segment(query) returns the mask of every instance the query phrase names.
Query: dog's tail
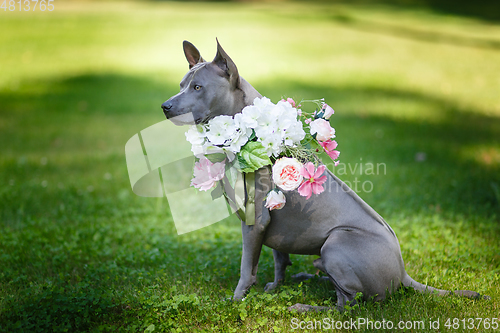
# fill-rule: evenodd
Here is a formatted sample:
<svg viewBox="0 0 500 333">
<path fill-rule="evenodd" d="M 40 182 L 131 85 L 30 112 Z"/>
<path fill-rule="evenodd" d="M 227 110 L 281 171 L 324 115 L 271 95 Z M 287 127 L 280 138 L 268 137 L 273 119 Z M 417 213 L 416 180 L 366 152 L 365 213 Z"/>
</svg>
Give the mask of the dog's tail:
<svg viewBox="0 0 500 333">
<path fill-rule="evenodd" d="M 407 274 L 403 279 L 402 284 L 406 287 L 410 287 L 419 292 L 432 294 L 436 294 L 440 296 L 444 296 L 449 295 L 454 293 L 454 294 L 472 299 L 492 299 L 488 296 L 484 296 L 474 291 L 464 290 L 449 291 L 440 289 L 425 285 L 414 280 Z"/>
</svg>

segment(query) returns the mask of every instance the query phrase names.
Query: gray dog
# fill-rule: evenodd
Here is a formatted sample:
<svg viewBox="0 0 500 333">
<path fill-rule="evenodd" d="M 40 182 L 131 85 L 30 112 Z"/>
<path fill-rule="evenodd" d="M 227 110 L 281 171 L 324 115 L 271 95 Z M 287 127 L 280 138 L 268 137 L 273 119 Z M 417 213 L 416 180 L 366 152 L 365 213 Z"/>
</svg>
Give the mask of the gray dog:
<svg viewBox="0 0 500 333">
<path fill-rule="evenodd" d="M 241 300 L 249 288 L 256 283 L 257 268 L 262 245 L 272 248 L 275 262 L 275 281 L 266 285 L 266 290 L 273 290 L 284 280 L 286 267 L 291 264 L 288 254 L 320 255 L 314 262 L 314 266 L 328 275 L 334 285 L 337 296 L 337 307 L 341 312 L 348 302 L 353 302 L 358 292 L 363 293 L 363 299 L 382 300 L 390 293 L 402 286 L 411 287 L 418 291 L 446 295 L 452 292 L 424 285 L 413 280 L 405 270 L 398 240 L 394 232 L 381 216 L 377 213 L 343 182 L 327 169 L 327 181 L 323 186 L 328 190 L 308 201 L 295 191 L 285 193 L 287 203 L 283 209 L 270 211 L 264 207 L 264 198 L 272 187 L 269 167 L 257 170 L 255 184 L 256 220 L 255 225 L 249 226 L 242 222 L 243 249 L 239 282 L 234 293 L 234 299 Z M 212 62 L 206 62 L 194 45 L 184 40 L 183 47 L 190 69 L 180 83 L 180 92 L 162 104 L 165 116 L 177 125 L 192 124 L 204 123 L 219 115 L 234 115 L 253 103 L 253 99 L 262 95 L 240 76 L 236 66 L 217 41 L 217 54 Z M 307 305 L 297 304 L 290 308 L 300 311 L 325 309 Z M 472 298 L 481 297 L 478 293 L 471 291 L 455 291 L 456 294 Z"/>
</svg>

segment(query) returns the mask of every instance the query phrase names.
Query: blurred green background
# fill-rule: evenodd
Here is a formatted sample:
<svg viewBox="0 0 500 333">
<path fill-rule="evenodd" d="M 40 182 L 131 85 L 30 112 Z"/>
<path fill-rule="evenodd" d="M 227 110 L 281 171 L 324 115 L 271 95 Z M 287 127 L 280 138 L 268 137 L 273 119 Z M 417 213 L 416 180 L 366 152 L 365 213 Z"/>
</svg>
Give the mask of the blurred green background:
<svg viewBox="0 0 500 333">
<path fill-rule="evenodd" d="M 381 304 L 362 304 L 358 313 L 342 315 L 337 313 L 311 314 L 309 318 L 368 316 L 373 319 L 406 320 L 445 318 L 497 317 L 500 310 L 500 226 L 500 7 L 496 1 L 452 2 L 447 0 L 397 1 L 235 2 L 147 1 L 133 2 L 53 1 L 54 11 L 0 9 L 0 296 L 0 331 L 92 331 L 263 332 L 290 331 L 291 314 L 285 308 L 297 302 L 333 306 L 336 301 L 334 289 L 315 281 L 299 284 L 289 281 L 275 293 L 263 294 L 263 285 L 274 278 L 271 250 L 262 251 L 258 283 L 244 303 L 227 302 L 238 280 L 241 243 L 239 224 L 234 217 L 193 233 L 177 236 L 166 200 L 136 197 L 131 191 L 123 149 L 130 136 L 164 119 L 160 104 L 179 91 L 178 84 L 188 68 L 181 46 L 185 39 L 196 45 L 207 61 L 215 57 L 216 37 L 237 65 L 241 75 L 274 103 L 284 96 L 300 99 L 324 98 L 336 111 L 331 121 L 337 132 L 341 160 L 348 168 L 334 170 L 343 180 L 373 183 L 373 191 L 357 192 L 391 224 L 399 237 L 407 270 L 414 279 L 444 289 L 471 289 L 492 296 L 492 301 L 473 301 L 456 298 L 439 298 L 402 291 Z M 287 276 L 303 271 L 313 272 L 311 257 L 294 256 Z M 373 175 L 360 172 L 359 165 L 385 163 L 386 171 Z M 171 144 L 184 138 L 172 133 Z"/>
</svg>

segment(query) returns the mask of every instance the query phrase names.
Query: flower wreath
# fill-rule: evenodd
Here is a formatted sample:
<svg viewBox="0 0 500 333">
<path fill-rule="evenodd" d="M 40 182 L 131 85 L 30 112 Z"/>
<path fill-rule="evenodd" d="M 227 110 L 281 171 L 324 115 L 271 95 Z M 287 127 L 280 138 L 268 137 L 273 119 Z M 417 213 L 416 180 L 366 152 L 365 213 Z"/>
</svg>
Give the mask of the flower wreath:
<svg viewBox="0 0 500 333">
<path fill-rule="evenodd" d="M 265 207 L 270 210 L 283 208 L 286 202 L 283 191 L 292 191 L 297 189 L 298 193 L 308 199 L 314 194 L 319 194 L 324 191 L 323 184 L 327 177 L 323 175 L 326 165 L 320 165 L 319 153 L 326 152 L 337 166 L 339 153 L 335 139 L 335 129 L 330 126 L 329 119 L 335 112 L 323 99 L 315 100 L 303 100 L 297 105 L 292 98 L 283 99 L 274 105 L 267 97 L 255 98 L 253 104 L 245 107 L 242 112 L 232 116 L 222 115 L 210 119 L 207 124 L 192 125 L 185 134 L 187 139 L 192 145 L 192 151 L 199 160 L 194 165 L 194 176 L 190 185 L 204 191 L 214 188 L 219 180 L 223 179 L 227 170 L 235 169 L 248 175 L 267 165 L 272 165 L 272 180 L 279 189 L 272 190 L 267 194 Z M 316 104 L 317 108 L 311 114 L 301 110 L 302 104 L 307 102 Z M 214 158 L 214 154 L 218 154 L 220 158 Z"/>
</svg>

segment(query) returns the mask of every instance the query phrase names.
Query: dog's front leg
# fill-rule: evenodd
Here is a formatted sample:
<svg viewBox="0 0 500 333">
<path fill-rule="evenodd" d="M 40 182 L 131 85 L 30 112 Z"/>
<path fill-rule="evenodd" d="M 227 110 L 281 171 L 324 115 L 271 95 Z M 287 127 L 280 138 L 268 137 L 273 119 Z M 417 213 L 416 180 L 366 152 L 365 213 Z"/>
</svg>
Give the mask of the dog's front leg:
<svg viewBox="0 0 500 333">
<path fill-rule="evenodd" d="M 241 300 L 244 296 L 246 292 L 257 280 L 258 263 L 263 243 L 264 230 L 260 225 L 247 226 L 243 221 L 242 225 L 243 243 L 240 277 L 237 287 L 234 293 L 234 300 Z"/>
<path fill-rule="evenodd" d="M 255 224 L 249 226 L 242 222 L 242 237 L 243 243 L 241 263 L 240 279 L 233 297 L 236 300 L 241 300 L 244 296 L 246 292 L 252 285 L 256 283 L 257 277 L 258 263 L 263 243 L 264 234 L 267 227 L 271 220 L 269 211 L 265 206 L 264 200 L 267 194 L 271 189 L 271 185 L 270 172 L 269 168 L 265 167 L 255 171 Z"/>
</svg>

